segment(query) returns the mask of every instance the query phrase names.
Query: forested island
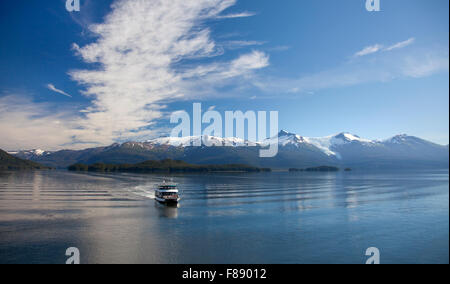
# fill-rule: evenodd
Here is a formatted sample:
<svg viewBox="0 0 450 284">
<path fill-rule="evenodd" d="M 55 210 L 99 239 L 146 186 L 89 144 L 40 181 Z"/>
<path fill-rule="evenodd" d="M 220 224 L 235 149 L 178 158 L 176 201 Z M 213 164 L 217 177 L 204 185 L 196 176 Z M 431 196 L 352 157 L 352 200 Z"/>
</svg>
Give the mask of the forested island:
<svg viewBox="0 0 450 284">
<path fill-rule="evenodd" d="M 155 161 L 148 161 L 136 164 L 111 164 L 97 163 L 92 165 L 78 164 L 74 164 L 68 168 L 69 171 L 88 172 L 124 172 L 147 173 L 202 173 L 225 172 L 270 172 L 272 169 L 264 168 L 260 168 L 247 165 L 234 164 L 222 165 L 199 165 L 189 164 L 183 161 L 166 159 L 167 160 Z"/>
<path fill-rule="evenodd" d="M 319 167 L 313 167 L 304 169 L 300 169 L 292 168 L 288 170 L 291 172 L 336 172 L 340 171 L 340 168 L 331 166 L 321 166 Z M 350 169 L 345 169 L 345 171 L 350 171 Z"/>
</svg>

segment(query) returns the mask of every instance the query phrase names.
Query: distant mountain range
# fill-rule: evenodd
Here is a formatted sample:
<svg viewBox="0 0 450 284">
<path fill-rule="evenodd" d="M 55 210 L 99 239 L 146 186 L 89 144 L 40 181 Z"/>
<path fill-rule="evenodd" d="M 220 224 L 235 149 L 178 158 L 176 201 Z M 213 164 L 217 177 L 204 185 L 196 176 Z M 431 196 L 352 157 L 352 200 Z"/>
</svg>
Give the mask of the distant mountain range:
<svg viewBox="0 0 450 284">
<path fill-rule="evenodd" d="M 278 134 L 279 151 L 277 156 L 273 158 L 259 158 L 259 148 L 270 139 L 260 143 L 251 142 L 236 138 L 200 137 L 170 138 L 160 138 L 144 142 L 132 142 L 82 150 L 65 150 L 53 152 L 40 150 L 9 152 L 17 157 L 29 160 L 53 167 L 64 168 L 76 163 L 91 164 L 100 162 L 110 164 L 135 164 L 150 160 L 159 160 L 168 159 L 181 160 L 193 164 L 243 164 L 266 168 L 280 169 L 318 167 L 323 165 L 357 169 L 372 169 L 381 168 L 385 169 L 438 168 L 449 168 L 449 147 L 436 144 L 413 136 L 401 135 L 385 140 L 367 140 L 351 134 L 345 133 L 319 138 L 313 138 L 305 137 L 284 131 Z M 210 147 L 192 147 L 190 141 L 202 139 L 216 146 Z M 224 145 L 233 145 L 230 147 L 221 147 Z"/>
<path fill-rule="evenodd" d="M 33 169 L 47 169 L 47 167 L 41 165 L 31 161 L 21 159 L 10 155 L 4 151 L 0 150 L 0 170 L 12 170 Z"/>
</svg>

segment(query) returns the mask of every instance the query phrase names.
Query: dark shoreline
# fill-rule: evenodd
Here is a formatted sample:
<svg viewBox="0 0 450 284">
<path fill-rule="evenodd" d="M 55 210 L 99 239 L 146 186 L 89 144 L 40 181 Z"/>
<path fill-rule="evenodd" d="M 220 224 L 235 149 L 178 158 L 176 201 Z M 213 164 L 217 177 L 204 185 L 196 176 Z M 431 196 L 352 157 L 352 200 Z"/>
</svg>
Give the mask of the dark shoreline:
<svg viewBox="0 0 450 284">
<path fill-rule="evenodd" d="M 136 164 L 118 164 L 120 165 L 97 163 L 92 165 L 76 164 L 68 167 L 68 171 L 81 172 L 113 172 L 146 173 L 223 173 L 238 172 L 242 173 L 255 172 L 271 172 L 271 169 L 265 168 L 260 168 L 247 165 L 237 164 L 215 165 L 196 165 L 177 160 L 171 160 L 156 161 L 148 161 Z"/>
</svg>

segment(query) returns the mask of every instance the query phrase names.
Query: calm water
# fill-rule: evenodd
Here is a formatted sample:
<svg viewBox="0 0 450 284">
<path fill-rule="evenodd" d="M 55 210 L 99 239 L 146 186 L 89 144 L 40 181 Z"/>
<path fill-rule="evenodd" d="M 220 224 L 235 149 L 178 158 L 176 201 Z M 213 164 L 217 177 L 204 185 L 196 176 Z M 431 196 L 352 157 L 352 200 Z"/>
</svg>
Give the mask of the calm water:
<svg viewBox="0 0 450 284">
<path fill-rule="evenodd" d="M 369 247 L 377 247 L 381 250 L 381 263 L 449 263 L 449 186 L 448 171 L 386 174 L 340 173 L 300 173 L 181 175 L 173 176 L 174 181 L 179 183 L 183 198 L 179 208 L 162 207 L 153 200 L 153 188 L 165 177 L 154 175 L 122 174 L 103 175 L 51 171 L 47 172 L 12 172 L 0 173 L 0 263 L 65 263 L 67 247 L 77 247 L 81 251 L 81 263 L 366 263 L 365 250 Z"/>
</svg>

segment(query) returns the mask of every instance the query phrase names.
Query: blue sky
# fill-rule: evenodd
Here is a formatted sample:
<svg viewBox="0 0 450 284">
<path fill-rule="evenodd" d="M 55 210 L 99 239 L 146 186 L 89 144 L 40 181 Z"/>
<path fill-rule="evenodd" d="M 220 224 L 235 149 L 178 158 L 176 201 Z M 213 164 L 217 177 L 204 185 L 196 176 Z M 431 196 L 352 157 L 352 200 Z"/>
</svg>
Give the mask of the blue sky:
<svg viewBox="0 0 450 284">
<path fill-rule="evenodd" d="M 367 12 L 364 0 L 307 0 L 303 1 L 201 0 L 195 1 L 121 0 L 117 1 L 81 0 L 81 11 L 70 13 L 65 9 L 65 0 L 44 1 L 34 0 L 6 0 L 0 2 L 0 130 L 4 135 L 0 147 L 8 150 L 31 148 L 58 149 L 106 145 L 115 141 L 144 140 L 168 133 L 170 113 L 177 110 L 191 110 L 193 102 L 201 102 L 205 110 L 213 105 L 220 112 L 228 110 L 278 110 L 280 117 L 279 128 L 306 136 L 317 137 L 347 131 L 368 139 L 383 139 L 403 133 L 421 137 L 441 144 L 449 144 L 449 92 L 448 69 L 449 29 L 449 2 L 445 0 L 381 0 L 382 12 Z"/>
</svg>

